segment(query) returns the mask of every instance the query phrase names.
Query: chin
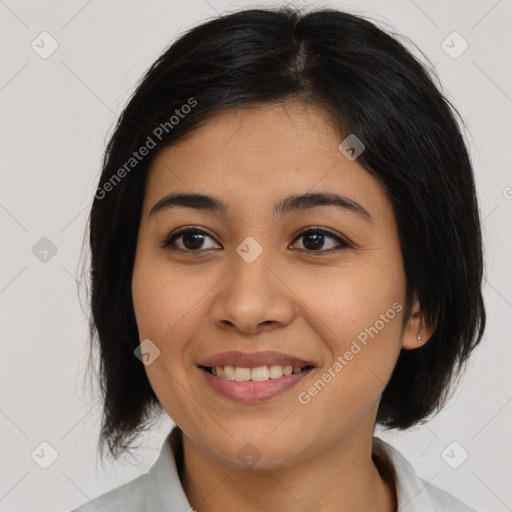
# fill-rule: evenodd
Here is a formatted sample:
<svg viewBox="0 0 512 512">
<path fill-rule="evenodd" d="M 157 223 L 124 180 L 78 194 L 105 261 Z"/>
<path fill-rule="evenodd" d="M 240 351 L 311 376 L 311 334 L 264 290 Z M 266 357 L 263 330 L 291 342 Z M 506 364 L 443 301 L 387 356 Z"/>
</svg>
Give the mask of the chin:
<svg viewBox="0 0 512 512">
<path fill-rule="evenodd" d="M 234 466 L 239 469 L 254 469 L 269 470 L 290 465 L 301 456 L 296 451 L 297 445 L 289 437 L 285 438 L 276 436 L 271 440 L 265 433 L 260 437 L 236 435 L 228 441 L 217 447 L 213 445 L 210 448 L 214 454 L 228 464 Z"/>
</svg>

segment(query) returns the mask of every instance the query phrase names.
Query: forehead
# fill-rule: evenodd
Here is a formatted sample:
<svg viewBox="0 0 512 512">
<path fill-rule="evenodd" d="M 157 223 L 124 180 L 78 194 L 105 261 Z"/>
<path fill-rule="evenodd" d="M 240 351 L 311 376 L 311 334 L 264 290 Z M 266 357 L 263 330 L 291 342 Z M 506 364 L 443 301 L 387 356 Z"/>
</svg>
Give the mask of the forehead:
<svg viewBox="0 0 512 512">
<path fill-rule="evenodd" d="M 165 194 L 175 190 L 213 195 L 224 198 L 232 207 L 258 208 L 263 204 L 274 203 L 285 195 L 330 190 L 351 197 L 369 208 L 389 207 L 387 196 L 381 186 L 357 161 L 350 161 L 339 149 L 340 137 L 325 114 L 317 108 L 299 103 L 280 103 L 219 113 L 194 130 L 181 143 L 159 150 L 150 167 L 146 185 L 145 214 Z"/>
</svg>

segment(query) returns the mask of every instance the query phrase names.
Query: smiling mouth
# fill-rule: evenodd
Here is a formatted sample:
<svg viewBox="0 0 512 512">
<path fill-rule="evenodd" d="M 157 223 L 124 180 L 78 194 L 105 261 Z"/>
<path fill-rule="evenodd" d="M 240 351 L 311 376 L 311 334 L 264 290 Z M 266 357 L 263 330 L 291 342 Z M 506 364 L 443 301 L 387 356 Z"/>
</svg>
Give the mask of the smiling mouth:
<svg viewBox="0 0 512 512">
<path fill-rule="evenodd" d="M 278 365 L 262 366 L 250 368 L 246 367 L 224 366 L 215 366 L 213 367 L 200 365 L 201 368 L 210 374 L 224 380 L 237 381 L 237 382 L 250 381 L 258 382 L 276 379 L 307 371 L 315 367 L 311 365 L 307 365 L 303 367 L 294 367 L 290 365 Z"/>
</svg>

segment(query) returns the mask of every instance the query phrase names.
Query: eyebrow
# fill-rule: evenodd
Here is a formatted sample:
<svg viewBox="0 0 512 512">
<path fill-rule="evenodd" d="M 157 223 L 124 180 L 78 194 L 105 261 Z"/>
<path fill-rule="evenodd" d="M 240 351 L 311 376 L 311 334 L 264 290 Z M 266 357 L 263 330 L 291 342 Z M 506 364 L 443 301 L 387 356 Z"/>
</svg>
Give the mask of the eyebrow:
<svg viewBox="0 0 512 512">
<path fill-rule="evenodd" d="M 308 193 L 300 195 L 291 195 L 284 198 L 274 205 L 273 210 L 273 214 L 283 216 L 295 212 L 303 211 L 321 206 L 335 206 L 355 214 L 372 226 L 375 226 L 373 220 L 370 214 L 365 208 L 355 201 L 347 197 L 331 192 L 326 192 L 322 193 Z M 218 198 L 207 195 L 195 193 L 183 193 L 175 192 L 167 195 L 160 199 L 151 209 L 149 215 L 150 217 L 158 212 L 170 210 L 177 207 L 183 207 L 224 214 L 228 212 L 229 208 L 229 204 Z"/>
</svg>

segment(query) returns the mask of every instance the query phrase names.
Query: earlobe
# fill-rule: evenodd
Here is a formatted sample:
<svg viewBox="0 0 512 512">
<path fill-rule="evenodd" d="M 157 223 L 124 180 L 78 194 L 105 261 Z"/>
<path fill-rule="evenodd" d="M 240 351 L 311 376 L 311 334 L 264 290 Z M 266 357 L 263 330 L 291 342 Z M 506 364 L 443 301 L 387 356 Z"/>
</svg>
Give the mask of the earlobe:
<svg viewBox="0 0 512 512">
<path fill-rule="evenodd" d="M 410 350 L 421 347 L 426 344 L 432 335 L 433 329 L 428 327 L 423 320 L 423 316 L 418 299 L 415 297 L 414 303 L 411 315 L 404 330 L 402 342 L 402 348 L 406 350 Z"/>
</svg>

